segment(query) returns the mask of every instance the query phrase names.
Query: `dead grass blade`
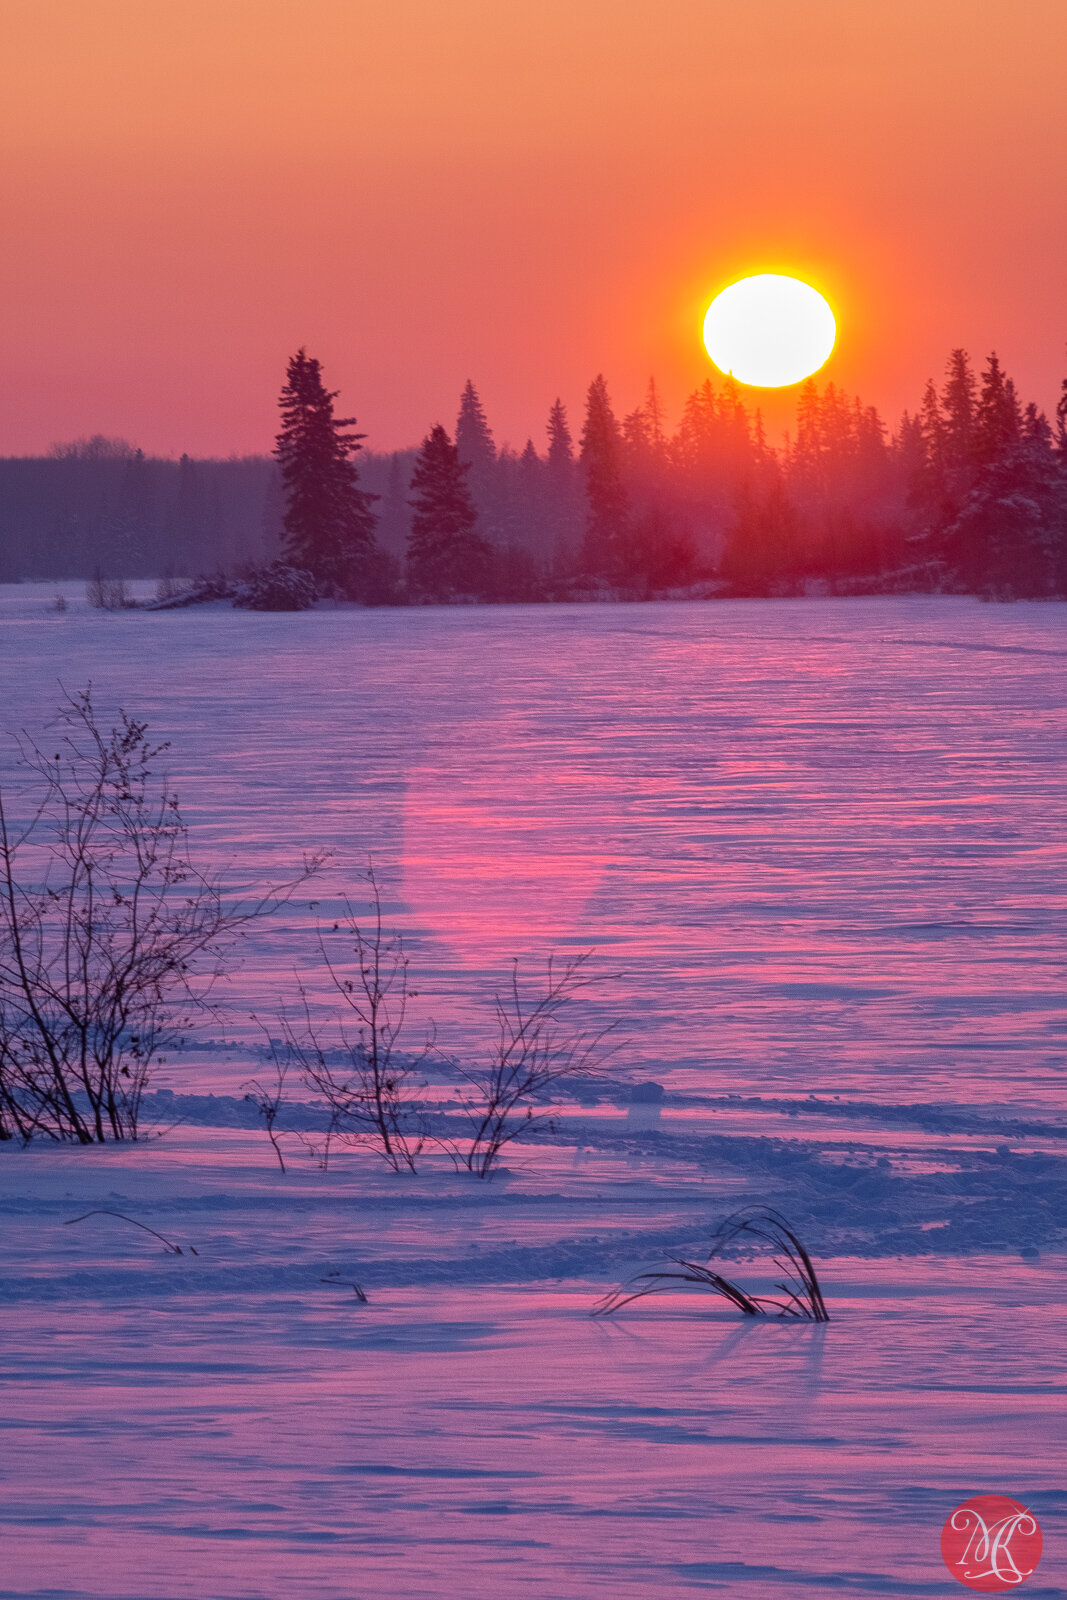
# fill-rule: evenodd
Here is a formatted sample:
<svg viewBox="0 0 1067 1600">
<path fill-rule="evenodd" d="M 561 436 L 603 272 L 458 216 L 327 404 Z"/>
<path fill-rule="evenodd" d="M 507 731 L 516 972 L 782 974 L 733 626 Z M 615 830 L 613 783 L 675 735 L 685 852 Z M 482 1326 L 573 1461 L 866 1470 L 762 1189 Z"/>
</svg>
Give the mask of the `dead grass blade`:
<svg viewBox="0 0 1067 1600">
<path fill-rule="evenodd" d="M 783 1215 L 769 1206 L 733 1213 L 720 1224 L 713 1235 L 706 1265 L 675 1257 L 669 1258 L 681 1271 L 662 1270 L 640 1273 L 610 1292 L 594 1308 L 593 1315 L 612 1315 L 622 1307 L 648 1295 L 666 1290 L 676 1281 L 692 1282 L 727 1300 L 747 1316 L 765 1316 L 775 1313 L 779 1318 L 825 1323 L 830 1320 L 814 1266 L 804 1245 Z M 784 1298 L 753 1295 L 714 1269 L 712 1263 L 723 1256 L 731 1245 L 740 1240 L 768 1247 L 782 1278 L 775 1286 Z"/>
<path fill-rule="evenodd" d="M 63 1225 L 72 1225 L 97 1215 L 106 1215 L 126 1221 L 157 1238 L 163 1245 L 166 1251 L 180 1256 L 185 1253 L 182 1247 L 136 1219 L 115 1211 L 103 1209 L 95 1209 L 73 1219 L 68 1219 Z M 189 1254 L 199 1255 L 194 1247 L 188 1245 Z"/>
</svg>

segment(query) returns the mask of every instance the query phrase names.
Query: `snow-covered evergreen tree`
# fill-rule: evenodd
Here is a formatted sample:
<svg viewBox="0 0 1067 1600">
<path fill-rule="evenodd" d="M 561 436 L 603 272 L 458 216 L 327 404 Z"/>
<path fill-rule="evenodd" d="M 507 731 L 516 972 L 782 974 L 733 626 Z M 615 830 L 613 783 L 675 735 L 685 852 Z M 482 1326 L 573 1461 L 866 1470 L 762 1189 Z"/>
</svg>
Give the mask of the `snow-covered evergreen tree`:
<svg viewBox="0 0 1067 1600">
<path fill-rule="evenodd" d="M 292 567 L 312 572 L 320 594 L 359 598 L 364 575 L 373 562 L 375 539 L 374 497 L 361 490 L 354 458 L 365 435 L 350 432 L 356 418 L 335 418 L 333 404 L 338 392 L 325 390 L 319 362 L 301 349 L 290 361 L 280 399 L 282 426 L 273 452 L 280 465 L 286 502 L 284 517 L 283 556 Z"/>
<path fill-rule="evenodd" d="M 407 553 L 409 591 L 419 597 L 437 600 L 485 594 L 490 579 L 491 551 L 477 529 L 477 514 L 466 481 L 469 467 L 459 459 L 457 448 L 439 423 L 423 441 L 411 479 L 413 511 Z"/>
</svg>

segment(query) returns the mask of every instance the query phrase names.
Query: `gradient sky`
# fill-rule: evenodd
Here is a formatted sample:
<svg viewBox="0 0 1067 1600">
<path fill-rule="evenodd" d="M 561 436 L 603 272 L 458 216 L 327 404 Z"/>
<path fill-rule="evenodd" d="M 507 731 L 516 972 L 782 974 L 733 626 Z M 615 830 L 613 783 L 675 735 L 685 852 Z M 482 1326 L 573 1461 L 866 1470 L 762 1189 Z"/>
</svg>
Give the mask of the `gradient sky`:
<svg viewBox="0 0 1067 1600">
<path fill-rule="evenodd" d="M 378 449 L 415 443 L 437 419 L 452 425 L 463 380 L 474 377 L 499 440 L 543 442 L 544 413 L 558 391 L 577 422 L 589 377 L 603 369 L 618 410 L 631 409 L 655 372 L 674 421 L 685 393 L 710 371 L 700 340 L 701 314 L 718 287 L 747 271 L 795 271 L 825 290 L 839 315 L 839 347 L 824 373 L 896 418 L 957 343 L 981 357 L 995 346 L 1024 393 L 1051 407 L 1067 364 L 1067 9 L 1057 0 L 684 0 L 449 0 L 0 0 L 1 454 L 32 452 L 93 431 L 124 436 L 153 453 L 228 454 L 269 449 L 286 356 L 305 343 Z"/>
</svg>

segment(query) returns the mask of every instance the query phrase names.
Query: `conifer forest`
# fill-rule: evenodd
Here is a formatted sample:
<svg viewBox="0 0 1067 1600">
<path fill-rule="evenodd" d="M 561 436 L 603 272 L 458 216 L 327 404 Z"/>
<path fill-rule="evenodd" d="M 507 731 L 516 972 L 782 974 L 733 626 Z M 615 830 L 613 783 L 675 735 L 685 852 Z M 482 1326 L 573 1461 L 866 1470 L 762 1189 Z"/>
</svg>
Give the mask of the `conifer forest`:
<svg viewBox="0 0 1067 1600">
<path fill-rule="evenodd" d="M 893 428 L 863 400 L 811 377 L 798 389 L 794 428 L 774 442 L 751 395 L 729 378 L 707 381 L 687 397 L 678 419 L 668 418 L 654 379 L 640 405 L 620 416 L 603 375 L 591 381 L 580 418 L 557 399 L 549 407 L 543 439 L 499 445 L 474 382 L 466 382 L 451 426 L 435 421 L 418 447 L 382 454 L 352 418 L 339 416 L 319 361 L 302 350 L 291 359 L 281 395 L 281 425 L 273 453 L 236 459 L 151 458 L 126 441 L 97 436 L 53 447 L 45 457 L 0 458 L 0 581 L 157 578 L 168 605 L 227 594 L 261 609 L 293 609 L 327 598 L 374 604 L 898 593 L 963 593 L 994 599 L 1067 597 L 1067 378 L 1052 418 L 1021 396 L 994 353 L 980 366 L 958 348 Z"/>
</svg>

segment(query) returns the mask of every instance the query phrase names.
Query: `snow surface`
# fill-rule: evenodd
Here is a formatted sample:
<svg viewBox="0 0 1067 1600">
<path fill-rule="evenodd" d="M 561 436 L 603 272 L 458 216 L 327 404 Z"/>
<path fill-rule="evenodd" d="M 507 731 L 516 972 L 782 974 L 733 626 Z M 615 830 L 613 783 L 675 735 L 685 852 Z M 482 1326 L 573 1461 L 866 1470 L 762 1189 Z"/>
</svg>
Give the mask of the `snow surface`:
<svg viewBox="0 0 1067 1600">
<path fill-rule="evenodd" d="M 141 1600 L 494 1595 L 933 1595 L 959 1593 L 937 1554 L 941 1523 L 958 1502 L 984 1490 L 1015 1495 L 1042 1520 L 1046 1554 L 1028 1595 L 1062 1594 L 1067 1198 L 1064 606 L 915 599 L 365 612 L 105 614 L 48 610 L 51 585 L 0 589 L 5 725 L 41 728 L 65 682 L 145 716 L 163 738 L 198 850 L 238 884 L 285 876 L 305 847 L 336 852 L 314 893 L 261 926 L 221 994 L 219 1017 L 160 1071 L 148 1113 L 165 1137 L 94 1151 L 0 1148 L 0 1596 Z M 314 924 L 337 907 L 371 853 L 387 886 L 387 917 L 409 936 L 420 1013 L 454 1054 L 475 1059 L 486 1040 L 485 1002 L 511 957 L 596 949 L 589 1022 L 619 1017 L 621 1047 L 488 1186 L 434 1157 L 400 1178 L 365 1153 L 341 1153 L 323 1174 L 289 1136 L 283 1177 L 242 1089 L 264 1066 L 254 1010 L 269 1018 L 298 973 L 314 985 Z M 700 1248 L 718 1217 L 751 1200 L 780 1204 L 816 1254 L 833 1320 L 827 1328 L 751 1325 L 695 1294 L 647 1301 L 606 1324 L 588 1315 L 599 1294 L 633 1271 Z M 456 1098 L 442 1069 L 424 1090 L 435 1119 L 456 1127 Z M 128 1213 L 184 1247 L 180 1256 L 116 1217 L 66 1221 L 96 1207 Z M 643 1080 L 665 1085 L 663 1106 L 629 1100 Z M 766 1263 L 747 1261 L 736 1272 L 764 1284 Z M 289 1123 L 312 1125 L 314 1109 L 293 1104 Z"/>
</svg>

